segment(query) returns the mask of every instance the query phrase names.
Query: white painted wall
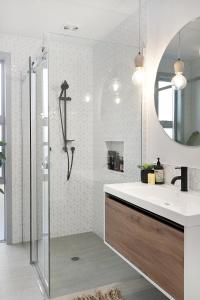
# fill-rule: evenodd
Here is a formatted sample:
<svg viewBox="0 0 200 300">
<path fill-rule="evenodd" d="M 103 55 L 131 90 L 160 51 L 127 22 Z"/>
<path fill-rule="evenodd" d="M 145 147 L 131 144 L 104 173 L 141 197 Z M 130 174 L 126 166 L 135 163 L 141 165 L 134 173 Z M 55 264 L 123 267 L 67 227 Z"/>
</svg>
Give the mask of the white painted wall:
<svg viewBox="0 0 200 300">
<path fill-rule="evenodd" d="M 175 165 L 187 165 L 187 166 L 200 168 L 199 152 L 200 148 L 190 147 L 191 148 L 172 142 L 164 132 L 159 123 L 156 114 L 154 106 L 154 84 L 159 63 L 162 56 L 169 42 L 180 29 L 193 19 L 200 16 L 200 2 L 197 0 L 186 1 L 188 0 L 169 0 L 167 1 L 153 0 L 148 3 L 147 16 L 147 33 L 146 56 L 146 78 L 144 88 L 144 103 L 146 111 L 147 122 L 146 131 L 146 144 L 147 146 L 146 159 L 150 161 L 155 161 L 156 157 L 160 156 L 163 163 Z"/>
</svg>

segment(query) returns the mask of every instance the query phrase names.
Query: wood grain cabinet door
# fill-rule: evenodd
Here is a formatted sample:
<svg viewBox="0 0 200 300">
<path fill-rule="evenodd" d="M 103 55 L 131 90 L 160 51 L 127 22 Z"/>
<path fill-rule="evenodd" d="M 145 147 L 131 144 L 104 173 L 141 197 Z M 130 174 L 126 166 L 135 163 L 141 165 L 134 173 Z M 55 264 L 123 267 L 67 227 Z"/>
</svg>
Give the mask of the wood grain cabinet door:
<svg viewBox="0 0 200 300">
<path fill-rule="evenodd" d="M 145 274 L 173 297 L 177 300 L 184 300 L 184 234 L 183 232 L 144 213 L 117 201 L 106 197 L 105 204 L 105 241 L 109 244 Z"/>
</svg>

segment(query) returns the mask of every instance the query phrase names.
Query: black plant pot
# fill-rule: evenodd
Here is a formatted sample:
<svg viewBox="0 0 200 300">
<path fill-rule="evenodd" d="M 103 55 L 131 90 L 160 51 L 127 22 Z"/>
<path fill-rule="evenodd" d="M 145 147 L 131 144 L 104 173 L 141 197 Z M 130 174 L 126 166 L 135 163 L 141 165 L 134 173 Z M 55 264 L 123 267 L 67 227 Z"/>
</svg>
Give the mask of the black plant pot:
<svg viewBox="0 0 200 300">
<path fill-rule="evenodd" d="M 154 170 L 141 170 L 141 182 L 144 183 L 148 183 L 148 174 L 150 173 L 154 173 Z"/>
</svg>

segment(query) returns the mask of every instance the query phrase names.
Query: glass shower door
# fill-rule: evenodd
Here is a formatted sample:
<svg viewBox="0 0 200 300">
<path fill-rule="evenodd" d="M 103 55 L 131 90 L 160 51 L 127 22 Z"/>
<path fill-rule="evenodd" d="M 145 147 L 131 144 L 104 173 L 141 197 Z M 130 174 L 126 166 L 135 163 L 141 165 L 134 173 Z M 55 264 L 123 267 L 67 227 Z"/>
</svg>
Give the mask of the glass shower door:
<svg viewBox="0 0 200 300">
<path fill-rule="evenodd" d="M 22 240 L 24 245 L 28 252 L 30 251 L 30 102 L 29 89 L 30 91 L 29 82 L 29 78 L 28 74 L 21 82 L 22 100 L 21 98 L 22 108 L 22 163 L 22 172 L 23 176 L 22 181 L 22 200 L 23 224 Z"/>
<path fill-rule="evenodd" d="M 49 154 L 48 131 L 48 74 L 47 61 L 45 57 L 42 57 L 41 62 L 34 65 L 30 60 L 31 73 L 30 71 L 31 103 L 31 249 L 30 253 L 31 257 L 31 263 L 35 264 L 37 270 L 47 293 L 49 295 L 50 290 L 49 277 Z"/>
</svg>

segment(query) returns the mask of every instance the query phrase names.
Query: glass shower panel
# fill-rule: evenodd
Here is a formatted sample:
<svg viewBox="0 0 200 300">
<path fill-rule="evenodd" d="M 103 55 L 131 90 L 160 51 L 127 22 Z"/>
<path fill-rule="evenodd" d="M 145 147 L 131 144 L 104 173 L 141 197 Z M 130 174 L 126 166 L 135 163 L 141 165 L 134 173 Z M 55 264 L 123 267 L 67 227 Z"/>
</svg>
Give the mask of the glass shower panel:
<svg viewBox="0 0 200 300">
<path fill-rule="evenodd" d="M 31 100 L 30 107 L 30 198 L 31 196 L 30 203 L 30 262 L 35 265 L 38 261 L 38 248 L 37 225 L 37 207 L 36 184 L 36 167 L 37 169 L 36 162 L 37 157 L 36 152 L 36 105 L 37 101 L 36 94 L 36 74 L 34 71 L 33 73 L 31 57 L 29 61 L 29 66 L 30 70 L 29 72 L 30 78 L 29 76 L 30 83 L 29 81 L 30 87 L 30 96 Z"/>
<path fill-rule="evenodd" d="M 48 74 L 47 65 L 44 63 L 37 68 L 37 77 L 36 86 L 37 94 L 36 117 L 36 152 L 37 156 L 36 163 L 37 161 L 36 182 L 37 197 L 38 235 L 38 265 L 45 281 L 46 286 L 49 287 L 49 247 L 48 208 L 48 167 L 49 163 L 48 150 L 49 152 L 48 143 Z"/>
<path fill-rule="evenodd" d="M 22 97 L 21 102 L 22 100 L 22 171 L 23 177 L 22 181 L 23 207 L 22 205 L 23 211 L 23 224 L 22 229 L 23 227 L 22 237 L 23 243 L 28 250 L 29 250 L 30 238 L 30 94 L 29 77 L 27 73 L 27 76 L 23 79 L 21 83 Z"/>
<path fill-rule="evenodd" d="M 40 63 L 35 65 L 32 70 L 30 80 L 31 78 L 31 195 L 32 193 L 31 202 L 31 260 L 35 265 L 45 288 L 48 295 L 50 290 L 49 277 L 49 179 L 49 155 L 48 132 L 48 68 L 46 59 L 43 57 Z"/>
</svg>

